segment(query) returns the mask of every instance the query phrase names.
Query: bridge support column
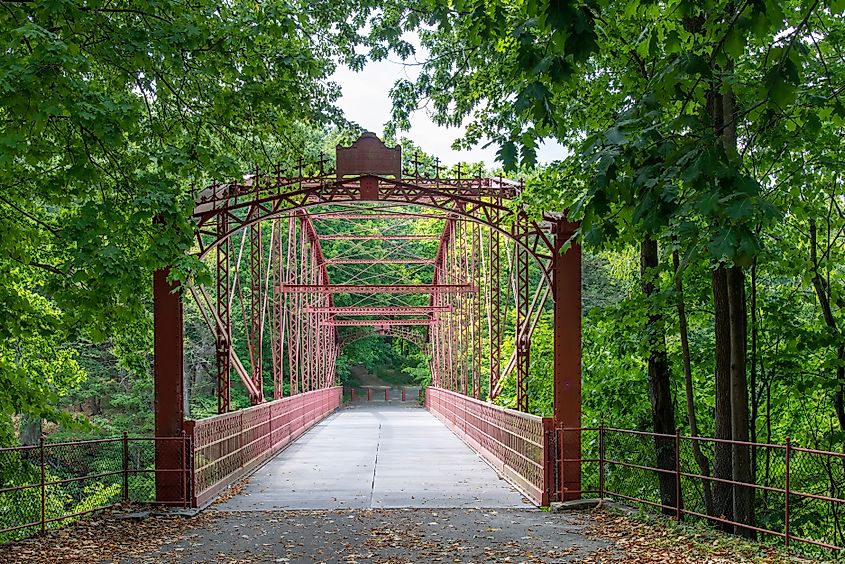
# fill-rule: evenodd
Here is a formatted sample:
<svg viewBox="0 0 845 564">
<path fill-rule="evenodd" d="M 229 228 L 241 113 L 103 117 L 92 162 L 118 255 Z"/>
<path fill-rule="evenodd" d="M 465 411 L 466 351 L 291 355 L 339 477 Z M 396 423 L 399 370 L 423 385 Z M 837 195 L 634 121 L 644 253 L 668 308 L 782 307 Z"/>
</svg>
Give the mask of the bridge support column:
<svg viewBox="0 0 845 564">
<path fill-rule="evenodd" d="M 581 254 L 580 244 L 573 240 L 566 252 L 561 252 L 578 225 L 561 219 L 555 224 L 554 243 L 555 248 L 553 268 L 554 324 L 554 387 L 553 410 L 555 426 L 562 429 L 562 443 L 558 447 L 560 466 L 557 471 L 563 500 L 580 499 L 581 481 L 580 462 L 563 462 L 581 459 L 581 433 L 577 431 L 581 426 Z"/>
<path fill-rule="evenodd" d="M 183 314 L 181 296 L 178 285 L 168 282 L 169 269 L 155 270 L 153 285 L 154 309 L 154 391 L 155 437 L 173 437 L 173 440 L 155 441 L 156 501 L 164 503 L 177 503 L 183 500 L 184 477 L 181 473 L 184 461 L 188 459 L 182 452 L 184 442 L 175 438 L 182 438 L 184 416 L 183 373 Z"/>
</svg>

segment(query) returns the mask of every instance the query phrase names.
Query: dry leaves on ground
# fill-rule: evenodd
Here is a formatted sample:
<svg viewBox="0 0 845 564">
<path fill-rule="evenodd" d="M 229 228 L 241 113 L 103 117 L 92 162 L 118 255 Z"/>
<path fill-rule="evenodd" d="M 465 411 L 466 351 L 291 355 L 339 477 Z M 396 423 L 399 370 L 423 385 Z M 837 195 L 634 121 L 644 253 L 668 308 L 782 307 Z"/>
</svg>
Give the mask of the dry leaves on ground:
<svg viewBox="0 0 845 564">
<path fill-rule="evenodd" d="M 679 527 L 661 517 L 647 518 L 628 517 L 601 510 L 594 510 L 584 517 L 588 535 L 593 538 L 612 542 L 611 546 L 591 553 L 583 562 L 587 563 L 632 562 L 647 564 L 727 564 L 760 562 L 777 563 L 790 561 L 782 552 L 772 547 L 751 543 L 735 537 L 710 531 Z"/>
<path fill-rule="evenodd" d="M 179 541 L 188 529 L 210 522 L 214 518 L 208 513 L 190 519 L 180 516 L 160 516 L 138 519 L 119 518 L 119 511 L 106 511 L 61 529 L 49 531 L 44 535 L 6 544 L 0 546 L 0 561 L 12 563 L 77 563 L 81 564 L 117 561 L 129 557 L 141 558 L 167 544 Z"/>
</svg>

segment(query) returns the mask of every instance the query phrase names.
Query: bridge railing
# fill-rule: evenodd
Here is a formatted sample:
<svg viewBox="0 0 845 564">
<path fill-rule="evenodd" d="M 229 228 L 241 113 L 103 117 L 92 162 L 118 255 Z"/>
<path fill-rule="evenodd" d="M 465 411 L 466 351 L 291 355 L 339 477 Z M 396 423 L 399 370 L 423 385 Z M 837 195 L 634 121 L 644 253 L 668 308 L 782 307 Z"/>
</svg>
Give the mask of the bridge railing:
<svg viewBox="0 0 845 564">
<path fill-rule="evenodd" d="M 299 394 L 237 411 L 204 419 L 186 421 L 185 430 L 193 446 L 193 493 L 192 506 L 205 507 L 225 488 L 255 468 L 339 407 L 342 399 L 342 387 L 334 387 Z"/>
<path fill-rule="evenodd" d="M 425 406 L 481 455 L 518 489 L 534 503 L 540 505 L 548 504 L 548 496 L 551 464 L 546 463 L 547 449 L 546 442 L 552 428 L 552 420 L 493 405 L 444 389 L 431 386 L 425 390 Z"/>
</svg>

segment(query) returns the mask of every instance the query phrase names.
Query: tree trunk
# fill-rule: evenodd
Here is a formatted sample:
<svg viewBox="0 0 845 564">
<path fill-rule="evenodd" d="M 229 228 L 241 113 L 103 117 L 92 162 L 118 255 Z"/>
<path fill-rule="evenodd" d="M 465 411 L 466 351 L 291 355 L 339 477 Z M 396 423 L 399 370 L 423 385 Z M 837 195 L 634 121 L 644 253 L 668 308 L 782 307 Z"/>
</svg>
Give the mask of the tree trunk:
<svg viewBox="0 0 845 564">
<path fill-rule="evenodd" d="M 729 441 L 732 437 L 731 418 L 731 390 L 730 369 L 731 361 L 730 320 L 727 285 L 727 274 L 724 265 L 720 264 L 712 273 L 712 280 L 714 304 L 715 338 L 715 438 Z M 713 494 L 714 510 L 713 516 L 733 521 L 733 495 L 731 485 L 715 481 Z M 732 480 L 732 451 L 729 444 L 717 442 L 714 446 L 714 476 L 721 480 Z M 733 526 L 721 523 L 718 527 L 727 532 L 733 532 Z"/>
<path fill-rule="evenodd" d="M 810 256 L 813 273 L 812 282 L 822 313 L 825 324 L 835 336 L 839 335 L 838 325 L 833 313 L 830 302 L 830 292 L 826 280 L 821 275 L 817 249 L 817 225 L 814 219 L 811 219 L 809 225 L 810 247 Z M 843 398 L 843 386 L 845 386 L 845 367 L 842 362 L 845 357 L 845 348 L 841 344 L 837 349 L 837 358 L 839 362 L 836 370 L 837 386 L 834 393 L 834 409 L 840 429 L 845 431 L 845 402 Z M 845 452 L 845 444 L 842 448 Z"/>
<path fill-rule="evenodd" d="M 747 312 L 743 269 L 738 266 L 732 266 L 727 273 L 727 279 L 730 319 L 731 361 L 730 371 L 731 379 L 731 389 L 732 437 L 734 441 L 747 443 L 749 439 L 749 410 L 747 373 L 746 369 L 747 335 Z M 734 518 L 737 522 L 750 525 L 754 525 L 754 489 L 750 487 L 735 485 L 733 493 Z M 732 478 L 735 482 L 752 483 L 752 476 L 748 444 L 733 443 L 732 448 Z M 737 534 L 755 539 L 756 533 L 751 529 L 736 527 Z"/>
<path fill-rule="evenodd" d="M 42 432 L 42 419 L 39 417 L 35 417 L 28 415 L 23 415 L 20 422 L 19 442 L 21 446 L 30 446 L 39 444 L 39 442 Z"/>
<path fill-rule="evenodd" d="M 756 483 L 758 473 L 757 462 L 757 449 L 756 445 L 758 441 L 757 424 L 760 396 L 757 391 L 758 341 L 757 304 L 757 262 L 755 257 L 751 270 L 751 295 L 750 299 L 751 317 L 751 349 L 749 393 L 751 400 L 751 413 L 749 421 L 750 441 L 755 445 L 751 447 L 752 480 Z"/>
<path fill-rule="evenodd" d="M 693 380 L 691 370 L 691 360 L 688 335 L 688 329 L 683 288 L 683 282 L 678 251 L 672 253 L 675 284 L 677 296 L 677 306 L 685 387 L 686 406 L 691 436 L 695 437 L 699 435 L 697 419 L 695 408 Z M 700 443 L 693 440 L 691 444 L 694 457 L 702 476 L 710 477 L 710 466 L 707 457 L 702 453 Z M 713 502 L 711 482 L 705 479 L 702 483 L 705 508 L 708 515 L 713 515 Z"/>
<path fill-rule="evenodd" d="M 654 281 L 657 275 L 658 259 L 657 241 L 647 238 L 641 242 L 641 282 L 642 290 L 648 302 L 649 311 L 646 329 L 646 337 L 648 341 L 648 377 L 649 393 L 652 411 L 654 433 L 671 435 L 675 433 L 674 411 L 671 396 L 671 381 L 665 343 L 664 324 L 662 316 L 652 300 L 657 291 Z M 658 478 L 661 501 L 664 513 L 673 515 L 678 504 L 675 475 L 668 473 L 660 472 Z M 662 437 L 655 437 L 656 462 L 658 468 L 674 471 L 676 458 L 674 438 Z"/>
</svg>

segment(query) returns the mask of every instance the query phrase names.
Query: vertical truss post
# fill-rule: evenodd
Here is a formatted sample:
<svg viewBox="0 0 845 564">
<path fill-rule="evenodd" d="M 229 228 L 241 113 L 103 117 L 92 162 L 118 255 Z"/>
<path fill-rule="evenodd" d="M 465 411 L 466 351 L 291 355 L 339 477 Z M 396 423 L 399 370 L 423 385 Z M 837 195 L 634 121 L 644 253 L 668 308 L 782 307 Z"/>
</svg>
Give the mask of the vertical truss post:
<svg viewBox="0 0 845 564">
<path fill-rule="evenodd" d="M 516 282 L 516 325 L 515 329 L 516 341 L 516 390 L 517 410 L 527 412 L 529 408 L 528 387 L 528 382 L 530 362 L 529 317 L 530 301 L 529 266 L 530 262 L 529 255 L 523 245 L 528 245 L 528 219 L 524 213 L 520 213 L 514 226 L 516 238 L 522 245 L 516 244 L 515 278 Z"/>
<path fill-rule="evenodd" d="M 300 387 L 302 392 L 310 391 L 310 340 L 309 338 L 310 330 L 308 314 L 303 317 L 303 310 L 310 305 L 310 293 L 304 293 L 298 307 L 298 314 L 300 321 L 299 339 L 301 371 Z M 308 284 L 310 281 L 310 270 L 308 262 L 309 253 L 308 250 L 308 240 L 305 231 L 305 219 L 301 217 L 299 225 L 300 229 L 299 235 L 300 251 L 300 266 L 299 277 L 300 283 Z"/>
<path fill-rule="evenodd" d="M 250 250 L 249 259 L 250 291 L 250 308 L 248 344 L 251 367 L 250 377 L 260 395 L 251 398 L 253 405 L 263 401 L 263 387 L 262 368 L 263 346 L 262 283 L 263 279 L 262 264 L 262 241 L 261 222 L 254 222 L 249 229 Z"/>
<path fill-rule="evenodd" d="M 465 296 L 456 294 L 459 309 L 458 318 L 458 338 L 457 349 L 459 353 L 459 378 L 460 392 L 465 395 L 469 395 L 468 384 L 468 363 L 469 359 L 468 324 L 468 301 Z M 458 238 L 456 271 L 458 283 L 467 282 L 467 265 L 466 224 L 464 219 L 458 222 L 457 240 Z"/>
<path fill-rule="evenodd" d="M 287 317 L 288 327 L 288 350 L 290 395 L 299 394 L 300 388 L 299 383 L 301 370 L 300 355 L 300 323 L 302 294 L 296 293 L 285 298 L 291 307 Z M 288 222 L 287 263 L 287 284 L 296 284 L 299 277 L 299 270 L 298 249 L 299 251 L 297 224 L 294 217 L 290 216 Z"/>
<path fill-rule="evenodd" d="M 216 251 L 216 311 L 220 322 L 216 326 L 216 384 L 218 413 L 227 413 L 230 409 L 230 380 L 231 358 L 230 354 L 231 340 L 230 293 L 230 258 L 231 245 L 229 237 L 218 244 Z M 228 214 L 224 212 L 219 215 L 217 225 L 217 238 L 223 238 L 228 230 Z"/>
<path fill-rule="evenodd" d="M 273 322 L 271 326 L 271 344 L 273 367 L 274 399 L 281 399 L 284 394 L 284 346 L 286 334 L 286 318 L 287 294 L 275 290 L 283 283 L 287 282 L 286 273 L 287 264 L 283 259 L 283 254 L 286 250 L 284 243 L 282 223 L 281 219 L 274 219 L 272 225 L 274 231 L 273 246 L 271 253 L 272 288 L 274 288 L 272 295 L 272 316 Z"/>
<path fill-rule="evenodd" d="M 456 365 L 459 351 L 455 345 L 458 331 L 458 297 L 457 293 L 450 293 L 449 297 L 452 308 L 452 312 L 450 318 L 449 333 L 447 343 L 448 348 L 449 370 L 449 390 L 457 391 L 458 373 Z M 457 225 L 455 220 L 453 219 L 447 250 L 448 262 L 448 284 L 456 284 L 456 254 L 455 250 Z"/>
<path fill-rule="evenodd" d="M 500 283 L 501 279 L 500 260 L 500 233 L 495 229 L 490 229 L 488 242 L 489 270 L 488 280 L 489 284 L 488 313 L 490 357 L 490 369 L 488 395 L 489 399 L 494 399 L 501 374 L 501 300 Z"/>
<path fill-rule="evenodd" d="M 581 426 L 581 331 L 581 248 L 573 236 L 577 225 L 560 219 L 555 225 L 553 265 L 554 331 L 554 365 L 553 412 L 556 426 L 563 429 L 562 460 L 576 461 L 581 458 L 581 436 L 578 430 Z M 558 474 L 563 477 L 562 491 L 564 500 L 580 498 L 581 485 L 581 468 L 579 462 L 563 462 Z M 571 238 L 571 244 L 564 253 L 563 248 Z"/>
<path fill-rule="evenodd" d="M 310 366 L 309 367 L 310 380 L 309 385 L 309 390 L 313 390 L 318 388 L 318 379 L 319 375 L 317 369 L 318 365 L 319 343 L 318 337 L 319 331 L 316 313 L 312 312 L 308 313 L 309 323 L 308 345 Z M 309 239 L 309 284 L 317 285 L 319 278 L 319 270 L 316 265 L 316 243 Z M 309 305 L 318 306 L 320 294 L 317 291 L 310 294 Z"/>
<path fill-rule="evenodd" d="M 480 243 L 481 231 L 480 226 L 473 222 L 472 227 L 472 261 L 470 278 L 476 289 L 472 296 L 473 304 L 473 312 L 472 341 L 473 345 L 472 356 L 473 366 L 472 370 L 473 378 L 473 396 L 477 399 L 481 398 L 481 352 L 482 348 L 481 335 L 482 304 L 481 295 L 481 268 Z"/>
</svg>

